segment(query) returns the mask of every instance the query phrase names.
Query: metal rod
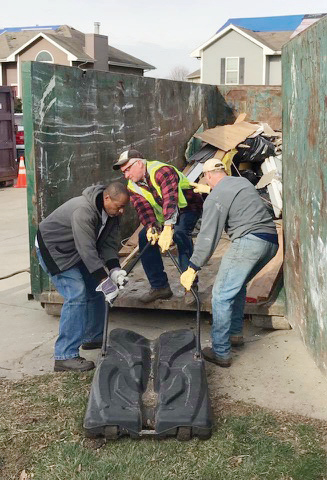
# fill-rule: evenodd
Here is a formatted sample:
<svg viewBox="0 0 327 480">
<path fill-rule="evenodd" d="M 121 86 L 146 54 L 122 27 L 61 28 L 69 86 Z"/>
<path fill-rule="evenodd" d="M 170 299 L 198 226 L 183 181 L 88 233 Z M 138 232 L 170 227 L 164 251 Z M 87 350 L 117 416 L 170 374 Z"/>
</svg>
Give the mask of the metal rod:
<svg viewBox="0 0 327 480">
<path fill-rule="evenodd" d="M 101 352 L 101 356 L 105 358 L 107 351 L 107 340 L 108 334 L 109 316 L 110 306 L 109 302 L 105 301 L 105 316 L 104 323 L 103 336 Z M 131 272 L 138 262 L 143 254 L 147 249 L 150 245 L 150 243 L 147 243 L 140 253 L 125 269 L 127 275 Z M 111 307 L 114 301 L 114 299 L 111 305 Z"/>
<path fill-rule="evenodd" d="M 194 297 L 196 301 L 197 306 L 196 319 L 196 351 L 195 355 L 197 358 L 201 358 L 201 354 L 200 327 L 200 309 L 201 307 L 199 297 L 198 295 L 192 287 L 191 290 L 190 290 Z M 181 275 L 183 273 L 178 263 L 170 251 L 168 249 L 167 253 L 170 258 L 178 270 Z"/>
</svg>

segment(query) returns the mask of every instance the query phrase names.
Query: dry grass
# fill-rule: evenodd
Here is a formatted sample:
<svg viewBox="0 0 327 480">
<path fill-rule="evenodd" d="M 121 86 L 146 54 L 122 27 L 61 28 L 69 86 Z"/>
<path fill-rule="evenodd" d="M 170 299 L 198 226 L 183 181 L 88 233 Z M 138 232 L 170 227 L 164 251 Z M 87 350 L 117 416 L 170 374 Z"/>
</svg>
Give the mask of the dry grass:
<svg viewBox="0 0 327 480">
<path fill-rule="evenodd" d="M 231 402 L 228 398 L 212 397 L 216 421 L 214 436 L 206 442 L 195 439 L 184 444 L 173 439 L 164 441 L 148 440 L 138 441 L 127 439 L 107 443 L 103 440 L 91 440 L 84 437 L 82 426 L 92 375 L 88 373 L 83 375 L 71 374 L 54 374 L 30 378 L 15 382 L 1 381 L 0 418 L 0 480 L 28 479 L 43 480 L 103 480 L 107 479 L 124 480 L 128 479 L 137 480 L 239 480 L 327 480 L 326 441 L 326 425 L 321 422 L 297 416 L 269 412 L 241 402 Z"/>
</svg>

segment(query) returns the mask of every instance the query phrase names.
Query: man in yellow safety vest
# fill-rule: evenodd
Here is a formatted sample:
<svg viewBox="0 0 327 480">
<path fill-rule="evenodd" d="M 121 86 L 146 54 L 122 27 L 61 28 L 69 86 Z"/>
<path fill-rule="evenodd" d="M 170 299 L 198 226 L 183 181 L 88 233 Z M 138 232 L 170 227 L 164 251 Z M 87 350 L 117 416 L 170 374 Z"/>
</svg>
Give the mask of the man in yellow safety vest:
<svg viewBox="0 0 327 480">
<path fill-rule="evenodd" d="M 141 251 L 148 241 L 152 246 L 142 256 L 142 264 L 151 287 L 150 291 L 140 299 L 144 303 L 149 303 L 157 299 L 166 299 L 171 297 L 173 293 L 170 288 L 167 275 L 165 272 L 160 252 L 166 252 L 174 240 L 178 249 L 179 264 L 183 272 L 187 269 L 193 250 L 192 232 L 202 212 L 203 201 L 201 195 L 194 192 L 186 176 L 175 167 L 155 160 L 146 160 L 140 152 L 134 149 L 130 149 L 123 152 L 113 167 L 116 170 L 120 169 L 128 182 L 127 188 L 130 192 L 130 199 L 139 216 L 140 221 L 144 226 L 139 235 L 139 246 Z M 188 296 L 185 303 L 192 303 L 194 297 Z"/>
</svg>

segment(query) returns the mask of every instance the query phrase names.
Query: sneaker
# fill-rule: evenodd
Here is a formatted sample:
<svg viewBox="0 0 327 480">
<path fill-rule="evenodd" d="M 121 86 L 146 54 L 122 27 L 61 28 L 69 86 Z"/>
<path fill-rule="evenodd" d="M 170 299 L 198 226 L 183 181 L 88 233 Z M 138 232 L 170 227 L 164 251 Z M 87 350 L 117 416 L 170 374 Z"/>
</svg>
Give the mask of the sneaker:
<svg viewBox="0 0 327 480">
<path fill-rule="evenodd" d="M 218 355 L 213 352 L 212 348 L 208 347 L 205 347 L 202 351 L 202 352 L 204 359 L 215 364 L 220 366 L 221 367 L 230 367 L 232 362 L 230 357 L 226 358 Z"/>
<path fill-rule="evenodd" d="M 167 299 L 172 297 L 173 296 L 173 292 L 171 290 L 169 286 L 161 288 L 156 289 L 152 289 L 146 294 L 141 297 L 140 296 L 140 301 L 145 304 L 152 302 L 158 299 Z"/>
<path fill-rule="evenodd" d="M 86 342 L 80 347 L 84 350 L 87 350 L 98 349 L 102 348 L 102 341 L 95 341 L 91 342 Z"/>
<path fill-rule="evenodd" d="M 54 369 L 55 372 L 65 371 L 82 372 L 94 369 L 95 365 L 93 361 L 87 361 L 85 358 L 81 357 L 74 357 L 76 358 L 72 358 L 64 360 L 55 360 Z"/>
<path fill-rule="evenodd" d="M 230 338 L 231 346 L 235 347 L 239 347 L 244 346 L 244 340 L 243 335 L 230 335 Z"/>
</svg>

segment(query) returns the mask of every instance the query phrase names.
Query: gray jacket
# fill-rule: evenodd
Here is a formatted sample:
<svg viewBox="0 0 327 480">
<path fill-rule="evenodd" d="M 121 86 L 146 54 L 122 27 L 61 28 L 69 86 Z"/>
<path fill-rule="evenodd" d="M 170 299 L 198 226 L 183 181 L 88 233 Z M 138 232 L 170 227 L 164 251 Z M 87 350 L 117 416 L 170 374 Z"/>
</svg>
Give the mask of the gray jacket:
<svg viewBox="0 0 327 480">
<path fill-rule="evenodd" d="M 214 253 L 224 229 L 232 241 L 249 233 L 277 234 L 276 228 L 271 216 L 268 211 L 254 186 L 247 179 L 240 177 L 232 177 L 226 176 L 215 186 L 205 201 L 203 207 L 203 213 L 201 226 L 190 262 L 195 267 L 202 267 Z"/>
<path fill-rule="evenodd" d="M 119 224 L 118 217 L 109 217 L 103 208 L 102 193 L 105 187 L 101 185 L 87 187 L 79 197 L 72 198 L 59 207 L 40 223 L 37 235 L 38 243 L 42 257 L 49 271 L 53 275 L 57 274 L 70 268 L 82 261 L 90 272 L 100 281 L 107 276 L 105 266 L 109 269 L 119 266 L 118 251 L 120 243 Z"/>
</svg>

